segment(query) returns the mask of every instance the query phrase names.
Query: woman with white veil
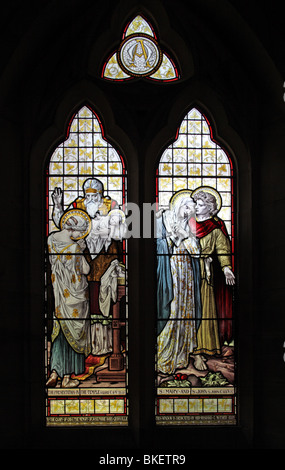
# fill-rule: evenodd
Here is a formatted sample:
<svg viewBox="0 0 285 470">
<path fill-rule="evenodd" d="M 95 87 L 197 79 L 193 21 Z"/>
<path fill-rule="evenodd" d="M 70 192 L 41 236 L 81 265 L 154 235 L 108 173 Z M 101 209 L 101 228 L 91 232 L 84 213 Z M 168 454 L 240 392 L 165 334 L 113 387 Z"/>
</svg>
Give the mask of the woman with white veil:
<svg viewBox="0 0 285 470">
<path fill-rule="evenodd" d="M 60 376 L 62 378 L 61 387 L 75 387 L 79 384 L 78 380 L 72 379 L 70 375 L 83 373 L 85 368 L 85 359 L 91 351 L 90 318 L 88 292 L 88 283 L 86 277 L 91 268 L 85 259 L 83 252 L 86 245 L 84 239 L 91 229 L 91 220 L 86 212 L 78 209 L 73 209 L 62 215 L 60 226 L 61 230 L 51 233 L 47 240 L 49 256 L 49 261 L 51 265 L 51 279 L 53 287 L 55 306 L 53 323 L 52 340 L 51 363 L 50 362 L 51 374 L 46 385 L 50 387 L 55 387 Z"/>
<path fill-rule="evenodd" d="M 199 258 L 200 252 L 198 242 L 189 227 L 189 219 L 195 214 L 195 204 L 191 196 L 191 191 L 184 190 L 174 194 L 171 200 L 170 210 L 165 211 L 158 222 L 161 232 L 161 239 L 157 241 L 159 249 L 165 253 L 158 256 L 158 275 L 160 294 L 158 291 L 158 312 L 159 326 L 157 342 L 157 368 L 159 375 L 172 375 L 177 369 L 186 368 L 189 364 L 190 354 L 192 354 L 197 345 L 197 326 L 201 312 L 199 285 L 200 278 L 199 273 Z M 171 280 L 172 295 L 168 297 L 168 317 L 166 318 L 167 307 L 164 302 L 163 276 L 169 293 L 169 281 Z M 194 366 L 201 371 L 206 368 L 203 358 L 197 354 L 194 358 Z M 168 267 L 163 263 L 168 263 Z"/>
</svg>

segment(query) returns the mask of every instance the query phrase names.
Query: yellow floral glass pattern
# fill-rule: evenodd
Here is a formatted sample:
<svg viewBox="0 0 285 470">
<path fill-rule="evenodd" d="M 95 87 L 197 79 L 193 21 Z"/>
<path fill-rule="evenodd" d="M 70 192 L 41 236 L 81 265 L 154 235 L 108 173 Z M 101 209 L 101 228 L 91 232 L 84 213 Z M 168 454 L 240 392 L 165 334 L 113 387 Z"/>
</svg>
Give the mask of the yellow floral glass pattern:
<svg viewBox="0 0 285 470">
<path fill-rule="evenodd" d="M 98 177 L 104 185 L 104 192 L 117 201 L 120 206 L 123 202 L 122 197 L 122 183 L 124 175 L 124 171 L 121 158 L 117 151 L 105 140 L 100 122 L 98 118 L 87 106 L 83 106 L 74 117 L 69 127 L 69 134 L 64 142 L 59 145 L 54 151 L 51 157 L 48 169 L 49 203 L 49 232 L 55 230 L 56 228 L 52 220 L 52 211 L 53 203 L 51 195 L 54 189 L 59 186 L 64 192 L 64 206 L 68 207 L 70 203 L 78 197 L 82 196 L 82 187 L 85 180 L 91 176 Z"/>
<path fill-rule="evenodd" d="M 234 409 L 233 406 L 233 402 L 232 398 L 194 398 L 180 397 L 178 398 L 159 398 L 158 403 L 158 413 L 163 415 L 186 414 L 192 415 L 201 414 L 214 414 L 218 413 L 223 414 L 233 413 Z"/>
<path fill-rule="evenodd" d="M 206 119 L 198 109 L 194 108 L 184 118 L 179 128 L 176 139 L 162 154 L 158 170 L 158 187 L 159 191 L 158 200 L 160 208 L 167 208 L 171 197 L 174 192 L 184 189 L 188 189 L 193 190 L 201 186 L 210 186 L 216 189 L 220 192 L 222 199 L 222 204 L 221 217 L 224 221 L 229 231 L 231 237 L 232 216 L 231 205 L 232 181 L 232 167 L 229 158 L 226 153 L 214 140 L 211 133 L 211 129 Z"/>
<path fill-rule="evenodd" d="M 120 399 L 114 399 L 110 400 L 110 413 L 124 413 L 124 400 Z"/>
<path fill-rule="evenodd" d="M 78 414 L 80 411 L 80 405 L 79 400 L 67 400 L 65 401 L 66 413 L 69 414 Z"/>
<path fill-rule="evenodd" d="M 201 413 L 203 410 L 203 399 L 199 398 L 191 398 L 193 399 L 189 399 L 189 411 L 193 413 Z"/>
<path fill-rule="evenodd" d="M 65 400 L 50 400 L 50 414 L 53 415 L 57 415 L 64 414 L 65 412 Z"/>
<path fill-rule="evenodd" d="M 99 399 L 95 401 L 95 413 L 109 413 L 110 401 L 106 399 L 105 400 L 103 399 L 101 400 Z"/>
<path fill-rule="evenodd" d="M 185 398 L 174 399 L 174 412 L 177 413 L 187 413 L 188 411 L 188 400 Z"/>
<path fill-rule="evenodd" d="M 172 399 L 160 399 L 159 402 L 159 409 L 160 413 L 172 413 L 174 412 L 174 408 L 173 401 Z"/>
<path fill-rule="evenodd" d="M 48 403 L 49 405 L 49 411 L 48 413 L 50 417 L 57 417 L 59 418 L 66 415 L 96 415 L 102 414 L 121 415 L 125 414 L 126 408 L 124 399 L 114 399 L 110 398 L 106 399 L 95 399 L 81 398 L 76 395 L 73 399 L 69 398 L 57 399 L 50 399 Z"/>
<path fill-rule="evenodd" d="M 81 413 L 87 414 L 91 414 L 95 412 L 95 407 L 94 400 L 82 399 L 84 400 L 80 400 L 80 403 Z"/>
</svg>

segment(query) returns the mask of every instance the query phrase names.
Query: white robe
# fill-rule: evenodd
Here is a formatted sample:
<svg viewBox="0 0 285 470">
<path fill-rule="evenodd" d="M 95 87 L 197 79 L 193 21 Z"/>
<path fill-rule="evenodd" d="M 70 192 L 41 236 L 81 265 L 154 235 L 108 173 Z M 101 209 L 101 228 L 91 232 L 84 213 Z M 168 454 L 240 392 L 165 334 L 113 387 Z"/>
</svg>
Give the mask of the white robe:
<svg viewBox="0 0 285 470">
<path fill-rule="evenodd" d="M 87 263 L 82 253 L 80 246 L 76 243 L 68 243 L 57 240 L 55 234 L 51 234 L 48 238 L 49 259 L 51 264 L 52 275 L 51 273 L 55 302 L 55 311 L 54 326 L 52 334 L 53 342 L 59 332 L 59 328 L 61 328 L 70 346 L 78 353 L 88 355 L 91 351 L 90 324 L 89 310 L 88 287 L 86 276 L 83 274 L 86 270 Z"/>
<path fill-rule="evenodd" d="M 194 284 L 193 270 L 191 260 L 191 256 L 199 257 L 199 246 L 197 240 L 191 236 L 190 230 L 186 227 L 189 237 L 184 239 L 172 231 L 172 227 L 175 222 L 175 213 L 169 211 L 164 216 L 165 223 L 168 233 L 167 239 L 172 255 L 170 261 L 171 271 L 173 286 L 173 299 L 170 306 L 170 315 L 165 326 L 159 335 L 157 341 L 157 371 L 167 374 L 173 374 L 179 368 L 187 367 L 189 360 L 189 356 L 197 345 L 197 340 L 195 316 L 195 307 Z"/>
<path fill-rule="evenodd" d="M 117 299 L 118 277 L 125 277 L 125 270 L 120 264 L 118 260 L 113 260 L 101 279 L 101 282 L 99 296 L 99 302 L 100 310 L 104 319 L 98 320 L 91 325 L 92 349 L 92 355 L 103 355 L 112 352 L 112 327 L 110 320 L 112 317 L 111 306 L 111 302 L 116 303 Z"/>
<path fill-rule="evenodd" d="M 90 253 L 92 259 L 96 258 L 100 253 L 103 248 L 107 251 L 111 243 L 111 241 L 108 236 L 109 234 L 109 216 L 101 216 L 98 218 L 92 219 L 92 223 L 91 230 L 86 239 L 86 243 Z"/>
</svg>

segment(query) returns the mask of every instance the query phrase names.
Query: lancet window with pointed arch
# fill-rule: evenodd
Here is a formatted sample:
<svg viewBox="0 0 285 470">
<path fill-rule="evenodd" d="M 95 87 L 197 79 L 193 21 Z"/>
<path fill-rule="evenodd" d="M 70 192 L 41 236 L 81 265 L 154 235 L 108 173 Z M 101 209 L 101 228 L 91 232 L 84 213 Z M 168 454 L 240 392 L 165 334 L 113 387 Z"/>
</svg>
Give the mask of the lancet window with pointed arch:
<svg viewBox="0 0 285 470">
<path fill-rule="evenodd" d="M 162 154 L 157 171 L 157 352 L 156 360 L 157 392 L 155 408 L 157 424 L 185 424 L 192 425 L 237 424 L 236 387 L 233 304 L 235 279 L 234 268 L 234 241 L 235 237 L 234 214 L 234 169 L 229 153 L 215 141 L 209 120 L 196 107 L 187 113 L 177 132 L 176 139 Z"/>
<path fill-rule="evenodd" d="M 128 421 L 127 366 L 127 247 L 124 214 L 121 209 L 127 199 L 127 172 L 122 155 L 106 140 L 102 124 L 97 114 L 89 106 L 83 106 L 73 117 L 68 128 L 67 137 L 53 152 L 48 163 L 46 175 L 46 227 L 47 245 L 46 268 L 46 422 L 48 426 L 126 425 Z"/>
</svg>

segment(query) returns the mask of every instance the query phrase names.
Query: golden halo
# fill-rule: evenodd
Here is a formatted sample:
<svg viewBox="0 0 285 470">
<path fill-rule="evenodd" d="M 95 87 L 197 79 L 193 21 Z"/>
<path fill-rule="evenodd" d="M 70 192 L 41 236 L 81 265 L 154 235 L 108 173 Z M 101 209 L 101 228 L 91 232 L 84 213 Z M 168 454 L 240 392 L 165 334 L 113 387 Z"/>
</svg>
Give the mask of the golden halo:
<svg viewBox="0 0 285 470">
<path fill-rule="evenodd" d="M 82 231 L 82 232 L 81 236 L 77 237 L 72 237 L 73 240 L 78 240 L 86 237 L 89 233 L 91 229 L 91 225 L 92 225 L 90 216 L 84 211 L 79 209 L 70 209 L 63 214 L 60 221 L 60 228 L 62 229 L 70 217 L 75 216 L 81 217 L 81 218 L 87 222 L 87 226 L 86 230 Z"/>
<path fill-rule="evenodd" d="M 192 197 L 197 193 L 201 191 L 203 191 L 211 194 L 215 197 L 218 211 L 220 211 L 220 210 L 222 206 L 222 198 L 220 194 L 217 190 L 212 187 L 208 186 L 201 186 L 197 188 L 192 192 Z"/>
<path fill-rule="evenodd" d="M 193 193 L 192 190 L 190 190 L 182 189 L 184 190 L 180 190 L 174 193 L 171 198 L 169 203 L 170 209 L 174 209 L 173 208 L 178 201 L 182 198 L 187 197 L 191 198 Z"/>
<path fill-rule="evenodd" d="M 111 210 L 108 214 L 108 216 L 117 215 L 121 215 L 122 217 L 122 221 L 125 222 L 125 213 L 120 209 L 115 209 Z"/>
</svg>

